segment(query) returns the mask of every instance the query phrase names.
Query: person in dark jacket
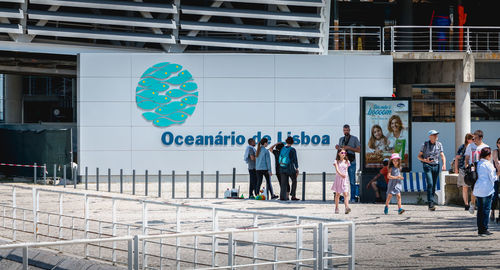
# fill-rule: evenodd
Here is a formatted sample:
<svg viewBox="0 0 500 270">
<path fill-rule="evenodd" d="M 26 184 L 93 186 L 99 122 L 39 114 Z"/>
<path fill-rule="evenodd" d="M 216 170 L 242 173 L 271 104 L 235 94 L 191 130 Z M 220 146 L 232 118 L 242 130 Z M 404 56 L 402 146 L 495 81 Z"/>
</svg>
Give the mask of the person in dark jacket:
<svg viewBox="0 0 500 270">
<path fill-rule="evenodd" d="M 283 142 L 278 142 L 270 147 L 269 150 L 274 156 L 275 158 L 275 174 L 278 181 L 278 184 L 281 185 L 281 175 L 280 170 L 279 159 L 280 153 L 283 147 L 285 146 Z M 290 188 L 289 183 L 287 186 L 287 193 L 289 196 Z"/>
<path fill-rule="evenodd" d="M 296 197 L 297 177 L 299 173 L 299 169 L 297 155 L 296 150 L 292 146 L 294 142 L 292 137 L 288 137 L 286 140 L 286 146 L 282 148 L 279 158 L 279 163 L 281 176 L 280 195 L 280 200 L 289 200 L 289 197 L 287 193 L 287 187 L 289 184 L 289 178 L 291 179 L 292 183 L 290 192 L 291 200 L 300 200 Z"/>
</svg>

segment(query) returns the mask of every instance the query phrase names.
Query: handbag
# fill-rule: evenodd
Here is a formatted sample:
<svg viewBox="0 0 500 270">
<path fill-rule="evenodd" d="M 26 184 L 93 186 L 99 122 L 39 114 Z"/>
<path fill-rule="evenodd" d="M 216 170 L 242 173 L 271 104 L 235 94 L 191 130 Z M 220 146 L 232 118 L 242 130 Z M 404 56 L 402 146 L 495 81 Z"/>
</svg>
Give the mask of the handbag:
<svg viewBox="0 0 500 270">
<path fill-rule="evenodd" d="M 478 178 L 477 169 L 477 161 L 465 168 L 464 175 L 464 182 L 469 186 L 473 187 Z"/>
</svg>

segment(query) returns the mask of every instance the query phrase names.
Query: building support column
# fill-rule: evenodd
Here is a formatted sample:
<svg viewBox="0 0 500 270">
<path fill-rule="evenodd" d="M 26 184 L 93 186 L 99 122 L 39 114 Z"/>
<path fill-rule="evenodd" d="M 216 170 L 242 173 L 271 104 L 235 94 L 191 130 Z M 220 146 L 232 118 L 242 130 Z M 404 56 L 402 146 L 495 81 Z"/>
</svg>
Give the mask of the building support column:
<svg viewBox="0 0 500 270">
<path fill-rule="evenodd" d="M 456 151 L 463 142 L 466 134 L 467 133 L 471 132 L 471 84 L 474 80 L 474 60 L 471 54 L 467 54 L 463 62 L 457 62 L 455 66 L 455 141 Z"/>
<path fill-rule="evenodd" d="M 23 110 L 22 106 L 23 90 L 22 75 L 16 75 L 6 74 L 5 77 L 5 105 L 4 109 L 5 117 L 5 123 L 22 123 Z"/>
</svg>

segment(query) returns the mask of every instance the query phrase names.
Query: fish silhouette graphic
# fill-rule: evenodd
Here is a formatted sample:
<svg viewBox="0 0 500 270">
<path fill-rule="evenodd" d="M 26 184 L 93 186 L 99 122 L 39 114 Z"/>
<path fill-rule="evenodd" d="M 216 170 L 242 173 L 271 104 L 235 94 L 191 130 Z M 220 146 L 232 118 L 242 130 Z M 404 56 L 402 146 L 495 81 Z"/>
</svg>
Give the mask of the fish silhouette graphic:
<svg viewBox="0 0 500 270">
<path fill-rule="evenodd" d="M 142 113 L 145 120 L 151 121 L 154 126 L 165 127 L 182 124 L 194 113 L 198 100 L 198 87 L 193 78 L 191 73 L 180 65 L 175 63 L 163 62 L 154 65 L 146 70 L 142 75 L 136 88 L 136 102 L 138 107 L 146 112 Z"/>
</svg>

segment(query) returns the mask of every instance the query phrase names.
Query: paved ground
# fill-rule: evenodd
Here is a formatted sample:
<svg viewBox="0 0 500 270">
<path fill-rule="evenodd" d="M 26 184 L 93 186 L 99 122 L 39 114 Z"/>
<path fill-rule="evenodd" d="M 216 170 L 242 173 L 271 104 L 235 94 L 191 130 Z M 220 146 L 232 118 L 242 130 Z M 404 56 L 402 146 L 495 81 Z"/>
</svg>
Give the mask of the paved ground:
<svg viewBox="0 0 500 270">
<path fill-rule="evenodd" d="M 354 220 L 356 224 L 356 264 L 358 269 L 498 269 L 500 265 L 500 225 L 490 223 L 490 230 L 495 234 L 487 237 L 477 237 L 475 217 L 459 207 L 451 206 L 441 206 L 434 212 L 429 212 L 424 205 L 405 205 L 406 212 L 402 215 L 397 214 L 395 205 L 391 206 L 389 215 L 383 215 L 383 205 L 369 204 L 355 204 L 351 206 L 352 211 L 349 215 L 333 213 L 333 204 L 329 195 L 329 201 L 325 203 L 318 201 L 292 202 L 218 199 L 155 199 L 155 200 L 234 209 L 244 209 L 254 211 L 296 215 L 316 216 L 316 217 Z M 195 230 L 203 230 L 210 227 L 208 220 L 211 214 L 203 211 L 183 211 L 183 227 Z M 157 224 L 163 228 L 173 228 L 175 224 L 175 210 L 150 207 L 150 224 Z M 140 224 L 140 205 L 123 202 L 117 204 L 118 214 L 117 221 Z M 110 202 L 93 200 L 91 204 L 93 218 L 105 220 L 110 220 Z M 65 214 L 82 215 L 82 206 L 77 196 L 66 196 L 65 201 Z M 236 227 L 251 220 L 251 217 L 243 218 L 232 215 L 222 216 L 221 226 L 225 228 Z M 331 242 L 335 250 L 345 248 L 347 237 L 344 229 L 339 229 L 332 232 Z M 57 212 L 57 196 L 42 196 L 41 210 L 52 209 Z M 269 241 L 294 244 L 295 234 L 280 234 L 278 235 L 267 235 Z M 17 202 L 29 208 L 31 203 L 31 193 L 18 194 Z M 261 218 L 262 225 L 286 224 L 291 221 Z M 0 195 L 1 201 L 7 203 L 12 199 L 8 188 L 2 187 Z M 337 267 L 344 268 L 346 261 L 334 261 Z M 311 185 L 309 190 L 321 190 L 321 184 Z M 113 194 L 129 198 L 139 196 Z M 61 190 L 63 187 L 46 187 L 52 189 Z M 106 192 L 92 192 L 92 194 L 109 194 Z M 114 184 L 112 190 L 120 190 Z M 191 192 L 200 192 L 194 188 Z"/>
</svg>

